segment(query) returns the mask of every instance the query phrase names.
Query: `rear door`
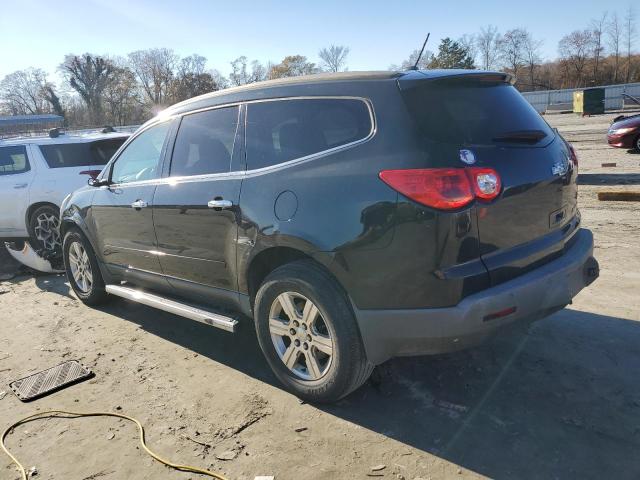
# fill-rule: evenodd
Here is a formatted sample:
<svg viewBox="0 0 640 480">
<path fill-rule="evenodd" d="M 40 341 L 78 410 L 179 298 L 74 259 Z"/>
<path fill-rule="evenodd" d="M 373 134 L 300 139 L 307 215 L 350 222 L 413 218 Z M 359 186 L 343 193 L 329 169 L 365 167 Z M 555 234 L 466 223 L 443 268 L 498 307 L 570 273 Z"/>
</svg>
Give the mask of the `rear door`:
<svg viewBox="0 0 640 480">
<path fill-rule="evenodd" d="M 0 236 L 13 237 L 19 235 L 27 235 L 25 214 L 28 203 L 29 188 L 33 180 L 35 174 L 30 163 L 25 145 L 17 145 L 0 147 Z"/>
<path fill-rule="evenodd" d="M 493 285 L 507 280 L 527 271 L 561 254 L 565 244 L 572 235 L 579 220 L 576 204 L 577 192 L 576 186 L 577 170 L 570 160 L 568 146 L 519 93 L 513 86 L 490 76 L 430 81 L 405 93 L 407 105 L 418 121 L 432 162 L 437 166 L 463 166 L 467 163 L 482 167 L 492 167 L 501 176 L 502 194 L 490 203 L 477 202 L 477 214 L 481 256 L 490 273 Z"/>
<path fill-rule="evenodd" d="M 237 226 L 239 215 L 238 204 L 244 166 L 244 157 L 239 106 L 229 106 L 185 115 L 180 122 L 173 147 L 168 180 L 159 185 L 154 195 L 154 222 L 162 268 L 175 288 L 186 290 L 183 295 L 202 290 L 198 285 L 236 292 L 237 282 L 235 271 Z"/>
</svg>

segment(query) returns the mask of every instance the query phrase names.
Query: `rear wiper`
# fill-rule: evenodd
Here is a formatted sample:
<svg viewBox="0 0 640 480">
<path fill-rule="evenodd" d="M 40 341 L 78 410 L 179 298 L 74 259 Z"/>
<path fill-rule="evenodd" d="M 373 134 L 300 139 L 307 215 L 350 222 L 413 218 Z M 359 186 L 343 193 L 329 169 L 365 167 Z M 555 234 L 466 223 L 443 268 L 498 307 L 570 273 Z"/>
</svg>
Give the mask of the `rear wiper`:
<svg viewBox="0 0 640 480">
<path fill-rule="evenodd" d="M 547 135 L 544 131 L 540 130 L 523 130 L 519 131 L 513 131 L 502 134 L 493 138 L 493 141 L 500 142 L 511 142 L 534 143 L 546 137 Z"/>
</svg>

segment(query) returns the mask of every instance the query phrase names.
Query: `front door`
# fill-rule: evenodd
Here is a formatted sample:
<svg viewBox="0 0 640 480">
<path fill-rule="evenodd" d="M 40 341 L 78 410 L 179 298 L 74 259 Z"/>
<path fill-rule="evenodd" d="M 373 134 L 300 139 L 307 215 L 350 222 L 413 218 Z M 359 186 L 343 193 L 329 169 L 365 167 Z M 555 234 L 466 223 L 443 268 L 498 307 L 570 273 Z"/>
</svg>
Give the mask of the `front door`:
<svg viewBox="0 0 640 480">
<path fill-rule="evenodd" d="M 0 238 L 4 236 L 8 237 L 23 236 L 27 235 L 25 214 L 28 203 L 29 187 L 33 179 L 34 173 L 30 165 L 27 154 L 27 148 L 23 145 L 0 147 Z"/>
<path fill-rule="evenodd" d="M 157 183 L 157 179 L 161 177 L 162 164 L 170 122 L 164 122 L 150 127 L 137 134 L 112 163 L 109 174 L 110 184 L 98 188 L 93 199 L 91 214 L 96 234 L 97 244 L 109 269 L 117 273 L 136 271 L 161 274 L 161 270 L 156 249 L 156 242 L 152 216 L 153 198 Z"/>
<path fill-rule="evenodd" d="M 154 195 L 154 222 L 163 271 L 174 287 L 192 292 L 204 292 L 208 295 L 215 296 L 215 290 L 211 292 L 198 286 L 214 287 L 231 293 L 238 289 L 235 273 L 237 224 L 239 213 L 238 205 L 241 183 L 241 173 L 234 174 L 230 171 L 244 168 L 231 166 L 242 162 L 243 154 L 239 139 L 242 135 L 239 121 L 240 107 L 231 106 L 185 115 L 182 119 L 175 138 L 168 180 L 159 185 Z"/>
</svg>

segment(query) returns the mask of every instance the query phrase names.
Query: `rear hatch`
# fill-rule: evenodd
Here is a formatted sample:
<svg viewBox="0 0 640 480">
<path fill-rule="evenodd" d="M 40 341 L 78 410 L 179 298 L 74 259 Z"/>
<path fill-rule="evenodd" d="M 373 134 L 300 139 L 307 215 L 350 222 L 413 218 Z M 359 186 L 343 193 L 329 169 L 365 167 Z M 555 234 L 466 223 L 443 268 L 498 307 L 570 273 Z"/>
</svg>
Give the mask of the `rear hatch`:
<svg viewBox="0 0 640 480">
<path fill-rule="evenodd" d="M 473 166 L 493 168 L 500 176 L 502 187 L 500 195 L 489 203 L 475 202 L 481 257 L 490 274 L 491 281 L 494 285 L 515 277 L 561 255 L 580 221 L 576 206 L 577 192 L 576 184 L 577 172 L 567 144 L 544 120 L 509 82 L 509 77 L 503 74 L 468 74 L 430 79 L 427 75 L 423 81 L 412 81 L 400 86 L 409 110 L 417 122 L 427 155 L 428 167 L 463 167 L 474 159 Z"/>
</svg>

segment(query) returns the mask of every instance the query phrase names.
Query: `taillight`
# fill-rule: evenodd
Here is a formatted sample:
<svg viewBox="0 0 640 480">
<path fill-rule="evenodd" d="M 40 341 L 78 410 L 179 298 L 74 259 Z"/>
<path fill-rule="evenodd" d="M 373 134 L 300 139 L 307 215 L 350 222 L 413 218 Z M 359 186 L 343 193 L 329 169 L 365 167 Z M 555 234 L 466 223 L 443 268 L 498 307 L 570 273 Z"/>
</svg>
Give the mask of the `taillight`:
<svg viewBox="0 0 640 480">
<path fill-rule="evenodd" d="M 490 168 L 473 167 L 471 168 L 465 169 L 474 190 L 475 196 L 480 199 L 489 201 L 494 199 L 499 195 L 501 188 L 501 181 L 497 172 Z"/>
<path fill-rule="evenodd" d="M 380 178 L 392 188 L 418 203 L 434 208 L 444 210 L 451 210 L 458 209 L 467 205 L 475 199 L 486 201 L 492 200 L 499 195 L 501 187 L 500 177 L 496 171 L 490 168 L 471 167 L 469 168 L 441 168 L 423 169 L 385 170 L 379 173 Z"/>
<path fill-rule="evenodd" d="M 570 154 L 570 159 L 572 163 L 573 163 L 575 167 L 578 167 L 578 157 L 574 147 L 569 143 L 567 142 Z"/>
</svg>

